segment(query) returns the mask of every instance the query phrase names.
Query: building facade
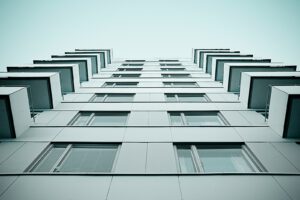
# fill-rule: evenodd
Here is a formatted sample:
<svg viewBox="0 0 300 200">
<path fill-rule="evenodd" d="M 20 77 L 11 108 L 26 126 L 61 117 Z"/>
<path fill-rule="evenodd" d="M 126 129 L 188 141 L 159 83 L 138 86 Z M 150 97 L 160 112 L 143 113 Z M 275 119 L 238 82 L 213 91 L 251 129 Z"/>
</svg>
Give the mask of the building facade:
<svg viewBox="0 0 300 200">
<path fill-rule="evenodd" d="M 264 59 L 228 49 L 193 49 L 193 59 L 113 60 L 111 49 L 76 49 L 75 51 L 53 56 L 48 60 L 34 60 L 32 65 L 8 66 L 0 73 L 0 140 L 0 200 L 81 199 L 126 200 L 143 199 L 148 200 L 249 199 L 296 200 L 300 199 L 300 86 L 300 72 L 297 72 L 297 66 L 273 62 L 269 59 Z"/>
</svg>

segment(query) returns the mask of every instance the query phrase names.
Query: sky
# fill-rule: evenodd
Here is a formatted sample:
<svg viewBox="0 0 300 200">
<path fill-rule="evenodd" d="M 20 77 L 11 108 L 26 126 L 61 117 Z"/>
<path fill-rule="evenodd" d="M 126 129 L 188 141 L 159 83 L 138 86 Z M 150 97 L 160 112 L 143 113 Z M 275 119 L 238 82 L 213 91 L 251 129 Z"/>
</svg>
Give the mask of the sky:
<svg viewBox="0 0 300 200">
<path fill-rule="evenodd" d="M 141 59 L 156 58 L 192 58 L 192 48 L 229 48 L 233 50 L 239 50 L 243 53 L 251 53 L 258 57 L 270 58 L 274 61 L 300 65 L 300 0 L 169 0 L 0 0 L 0 66 L 31 64 L 33 59 L 49 59 L 52 54 L 62 54 L 66 51 L 71 51 L 77 48 L 113 48 L 113 58 Z"/>
</svg>

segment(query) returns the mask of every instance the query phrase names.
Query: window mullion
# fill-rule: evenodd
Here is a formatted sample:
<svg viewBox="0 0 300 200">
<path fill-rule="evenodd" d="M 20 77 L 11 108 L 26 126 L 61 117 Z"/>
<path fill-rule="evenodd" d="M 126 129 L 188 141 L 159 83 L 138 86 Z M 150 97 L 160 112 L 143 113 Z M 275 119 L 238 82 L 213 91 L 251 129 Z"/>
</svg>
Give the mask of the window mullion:
<svg viewBox="0 0 300 200">
<path fill-rule="evenodd" d="M 179 102 L 180 101 L 178 95 L 179 94 L 175 94 L 176 101 Z"/>
<path fill-rule="evenodd" d="M 102 102 L 105 102 L 108 96 L 108 94 L 105 94 L 103 98 Z"/>
<path fill-rule="evenodd" d="M 91 114 L 86 123 L 86 126 L 89 126 L 93 120 L 95 115 L 95 113 L 91 113 Z"/>
<path fill-rule="evenodd" d="M 182 112 L 180 112 L 181 120 L 184 126 L 188 126 L 188 121 L 187 121 L 184 113 Z"/>
<path fill-rule="evenodd" d="M 195 162 L 197 166 L 197 168 L 200 173 L 204 173 L 204 168 L 202 164 L 200 156 L 195 145 L 192 145 L 191 147 L 192 151 L 195 161 Z"/>
<path fill-rule="evenodd" d="M 71 149 L 72 148 L 72 144 L 69 144 L 66 148 L 65 150 L 53 166 L 51 170 L 49 171 L 52 172 L 58 172 L 62 162 L 68 153 Z"/>
</svg>

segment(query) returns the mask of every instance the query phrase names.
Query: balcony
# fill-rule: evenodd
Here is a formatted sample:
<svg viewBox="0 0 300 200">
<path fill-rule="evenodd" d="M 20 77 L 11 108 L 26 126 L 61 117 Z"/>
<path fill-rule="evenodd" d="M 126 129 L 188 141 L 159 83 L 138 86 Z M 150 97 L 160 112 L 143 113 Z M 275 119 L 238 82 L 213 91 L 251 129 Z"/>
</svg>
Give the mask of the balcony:
<svg viewBox="0 0 300 200">
<path fill-rule="evenodd" d="M 271 128 L 277 132 L 281 136 L 284 138 L 300 138 L 300 125 L 299 121 L 300 115 L 300 86 L 276 86 L 272 88 L 271 98 L 270 100 L 269 117 L 268 122 Z"/>
<path fill-rule="evenodd" d="M 59 73 L 21 73 L 7 72 L 5 73 L 0 73 L 0 86 L 9 86 L 26 87 L 28 92 L 29 102 L 31 109 L 36 110 L 41 110 L 50 109 L 54 108 L 57 104 L 61 102 L 62 98 L 61 88 L 60 84 Z"/>
<path fill-rule="evenodd" d="M 291 71 L 296 71 L 297 66 L 295 65 L 286 65 L 275 63 L 225 63 L 224 66 L 224 71 L 222 79 L 224 88 L 226 91 L 231 92 L 239 93 L 240 92 L 240 88 L 242 72 L 262 72 Z"/>
<path fill-rule="evenodd" d="M 27 92 L 26 88 L 22 87 L 0 87 L 0 122 L 1 120 L 0 137 L 1 139 L 8 138 L 15 138 L 21 135 L 24 131 L 28 129 L 31 121 L 29 105 Z"/>
<path fill-rule="evenodd" d="M 300 85 L 300 72 L 244 72 L 242 74 L 240 94 L 240 100 L 243 105 L 247 108 L 254 109 L 266 109 L 269 102 L 269 99 L 271 86 L 285 86 Z"/>
<path fill-rule="evenodd" d="M 36 65 L 16 66 L 8 66 L 7 69 L 8 72 L 55 72 L 59 73 L 60 77 L 60 79 L 61 89 L 64 94 L 67 93 L 72 93 L 78 91 L 81 82 L 79 74 L 79 69 L 77 64 L 71 65 L 73 64 L 55 64 L 47 65 L 39 64 L 41 65 Z"/>
</svg>

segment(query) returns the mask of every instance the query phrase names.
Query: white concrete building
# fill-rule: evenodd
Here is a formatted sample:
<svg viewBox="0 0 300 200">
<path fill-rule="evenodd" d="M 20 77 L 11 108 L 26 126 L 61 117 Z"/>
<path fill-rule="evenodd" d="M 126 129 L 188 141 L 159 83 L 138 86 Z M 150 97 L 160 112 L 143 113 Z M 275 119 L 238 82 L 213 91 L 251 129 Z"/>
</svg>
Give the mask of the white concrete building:
<svg viewBox="0 0 300 200">
<path fill-rule="evenodd" d="M 274 63 L 269 59 L 263 59 L 228 49 L 193 49 L 193 58 L 183 59 L 123 60 L 113 59 L 111 49 L 77 49 L 64 55 L 57 55 L 48 60 L 35 60 L 33 65 L 7 66 L 7 72 L 0 72 L 0 200 L 41 200 L 66 199 L 79 200 L 83 199 L 100 200 L 179 200 L 218 199 L 235 200 L 245 199 L 300 200 L 300 195 L 300 106 L 299 73 L 296 66 Z"/>
</svg>

